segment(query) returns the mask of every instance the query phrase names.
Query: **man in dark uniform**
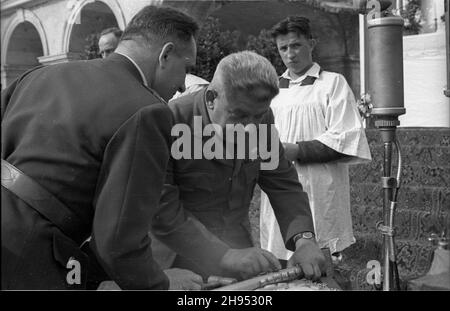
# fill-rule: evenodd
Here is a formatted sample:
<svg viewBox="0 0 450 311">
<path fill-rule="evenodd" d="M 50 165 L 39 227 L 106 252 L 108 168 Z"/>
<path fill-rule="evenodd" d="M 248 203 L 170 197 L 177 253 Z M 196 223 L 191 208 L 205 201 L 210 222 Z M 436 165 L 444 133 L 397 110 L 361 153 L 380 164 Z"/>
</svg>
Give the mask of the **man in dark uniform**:
<svg viewBox="0 0 450 311">
<path fill-rule="evenodd" d="M 183 91 L 186 68 L 195 64 L 196 50 L 194 35 L 199 27 L 193 19 L 173 9 L 149 6 L 141 10 L 128 25 L 116 51 L 106 59 L 74 62 L 37 68 L 23 75 L 2 93 L 2 207 L 2 289 L 54 289 L 85 288 L 87 267 L 97 261 L 110 277 L 123 289 L 167 289 L 170 281 L 153 259 L 148 229 L 158 206 L 169 156 L 170 136 L 173 117 L 165 102 L 178 90 Z M 78 246 L 90 236 L 93 257 L 89 258 Z"/>
<path fill-rule="evenodd" d="M 254 53 L 247 51 L 228 55 L 219 63 L 211 84 L 202 90 L 171 101 L 169 105 L 174 114 L 176 124 L 181 124 L 180 129 L 190 129 L 190 139 L 193 143 L 186 156 L 180 156 L 177 152 L 185 153 L 184 144 L 176 145 L 177 141 L 182 140 L 184 133 L 173 143 L 168 169 L 168 175 L 161 201 L 161 208 L 155 217 L 152 232 L 158 240 L 173 249 L 183 240 L 185 247 L 178 250 L 172 266 L 191 270 L 204 276 L 217 275 L 246 278 L 268 271 L 280 269 L 280 264 L 275 256 L 269 252 L 253 246 L 248 228 L 248 210 L 256 182 L 269 196 L 281 228 L 286 247 L 295 252 L 288 262 L 288 266 L 300 265 L 307 278 L 318 279 L 324 270 L 325 259 L 314 238 L 314 228 L 307 195 L 302 189 L 294 167 L 285 157 L 278 137 L 271 135 L 270 126 L 274 121 L 270 106 L 271 99 L 278 93 L 278 78 L 275 70 L 267 59 Z M 211 124 L 217 125 L 216 132 L 226 154 L 231 143 L 239 153 L 239 145 L 226 130 L 227 125 L 267 125 L 267 137 L 259 136 L 256 146 L 261 147 L 262 139 L 266 139 L 266 147 L 270 146 L 270 158 L 263 159 L 260 149 L 257 158 L 251 156 L 251 148 L 247 148 L 244 158 L 233 152 L 222 158 L 220 153 L 213 157 L 207 154 L 211 137 L 202 135 Z M 243 266 L 237 273 L 227 268 L 230 262 L 238 263 Z M 214 255 L 216 260 L 204 260 Z M 155 249 L 160 255 L 165 252 Z M 248 133 L 251 138 L 251 126 Z"/>
</svg>

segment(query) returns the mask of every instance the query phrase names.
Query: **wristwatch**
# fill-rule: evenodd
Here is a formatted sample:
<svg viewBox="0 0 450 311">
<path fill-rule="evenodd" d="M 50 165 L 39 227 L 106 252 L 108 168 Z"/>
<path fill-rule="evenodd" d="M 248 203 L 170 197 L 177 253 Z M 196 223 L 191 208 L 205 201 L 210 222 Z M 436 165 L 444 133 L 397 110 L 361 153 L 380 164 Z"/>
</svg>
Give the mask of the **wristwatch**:
<svg viewBox="0 0 450 311">
<path fill-rule="evenodd" d="M 294 244 L 300 239 L 304 239 L 311 240 L 315 241 L 315 234 L 312 232 L 306 231 L 301 233 L 300 233 L 294 236 L 293 239 Z"/>
</svg>

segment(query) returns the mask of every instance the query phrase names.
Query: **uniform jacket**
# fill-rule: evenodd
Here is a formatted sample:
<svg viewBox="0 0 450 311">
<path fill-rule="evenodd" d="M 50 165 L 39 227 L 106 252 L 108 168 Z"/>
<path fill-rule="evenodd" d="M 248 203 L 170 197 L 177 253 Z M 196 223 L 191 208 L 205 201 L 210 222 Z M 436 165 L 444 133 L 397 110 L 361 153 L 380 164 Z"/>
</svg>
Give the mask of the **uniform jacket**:
<svg viewBox="0 0 450 311">
<path fill-rule="evenodd" d="M 169 152 L 170 131 L 173 121 L 172 115 L 165 102 L 151 90 L 144 86 L 137 68 L 126 58 L 116 53 L 104 60 L 80 61 L 38 68 L 22 77 L 2 93 L 2 144 L 1 157 L 14 165 L 54 195 L 93 229 L 83 232 L 86 239 L 92 234 L 91 247 L 94 254 L 109 276 L 125 289 L 163 289 L 168 287 L 168 279 L 153 260 L 148 233 L 150 222 L 157 208 L 165 174 Z M 66 262 L 77 250 L 68 248 L 59 249 L 55 242 L 65 237 L 65 245 L 76 243 L 63 235 L 56 227 L 7 190 L 2 187 L 2 289 L 50 289 L 67 288 L 66 275 Z"/>
<path fill-rule="evenodd" d="M 304 231 L 314 231 L 307 194 L 303 191 L 294 167 L 284 156 L 284 151 L 278 139 L 279 165 L 273 170 L 261 170 L 261 157 L 254 160 L 246 159 L 183 159 L 175 160 L 172 156 L 169 162 L 167 182 L 164 187 L 160 210 L 154 223 L 153 231 L 158 239 L 170 246 L 185 240 L 185 250 L 177 254 L 189 259 L 205 270 L 205 274 L 218 273 L 217 267 L 213 267 L 229 248 L 244 248 L 253 246 L 249 230 L 248 211 L 256 183 L 269 196 L 280 224 L 284 240 L 288 249 L 295 250 L 292 236 Z M 194 116 L 202 116 L 203 126 L 211 123 L 206 108 L 204 99 L 205 89 L 168 102 L 173 112 L 176 124 L 186 124 L 194 135 Z M 270 110 L 263 120 L 263 124 L 273 124 L 273 116 Z M 202 137 L 203 143 L 211 137 Z M 170 222 L 171 227 L 163 227 Z"/>
</svg>

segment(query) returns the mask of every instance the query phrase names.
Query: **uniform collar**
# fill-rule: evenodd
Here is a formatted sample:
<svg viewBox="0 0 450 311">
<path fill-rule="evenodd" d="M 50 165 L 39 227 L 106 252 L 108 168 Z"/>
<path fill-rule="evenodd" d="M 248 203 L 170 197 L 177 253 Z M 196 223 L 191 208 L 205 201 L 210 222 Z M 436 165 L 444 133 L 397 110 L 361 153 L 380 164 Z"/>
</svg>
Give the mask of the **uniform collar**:
<svg viewBox="0 0 450 311">
<path fill-rule="evenodd" d="M 321 66 L 314 62 L 313 65 L 306 73 L 294 80 L 289 76 L 289 69 L 286 70 L 281 76 L 281 77 L 285 79 L 290 80 L 290 84 L 291 83 L 295 84 L 303 82 L 308 76 L 310 77 L 319 78 L 321 70 Z"/>
<path fill-rule="evenodd" d="M 144 86 L 149 87 L 148 84 L 147 80 L 142 70 L 141 69 L 133 59 L 129 56 L 123 53 L 117 52 L 114 53 L 117 54 L 121 55 L 125 57 L 135 66 L 139 73 L 142 79 L 142 84 L 143 82 Z"/>
</svg>

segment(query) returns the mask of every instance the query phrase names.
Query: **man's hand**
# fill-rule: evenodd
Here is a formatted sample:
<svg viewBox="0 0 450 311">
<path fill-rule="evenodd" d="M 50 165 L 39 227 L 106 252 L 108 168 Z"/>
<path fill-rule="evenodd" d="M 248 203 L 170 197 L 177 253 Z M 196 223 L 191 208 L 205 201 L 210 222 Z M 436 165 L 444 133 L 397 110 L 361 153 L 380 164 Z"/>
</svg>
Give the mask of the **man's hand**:
<svg viewBox="0 0 450 311">
<path fill-rule="evenodd" d="M 266 250 L 255 247 L 242 249 L 229 249 L 223 257 L 220 263 L 221 268 L 222 268 L 229 272 L 238 274 L 241 278 L 246 279 L 264 272 L 269 272 L 281 269 L 281 266 L 278 260 L 273 254 Z"/>
<path fill-rule="evenodd" d="M 202 285 L 203 281 L 202 277 L 189 270 L 182 269 L 176 268 L 171 269 L 167 269 L 163 271 L 167 276 L 169 280 L 169 290 L 200 290 Z"/>
<path fill-rule="evenodd" d="M 290 161 L 297 161 L 299 152 L 299 147 L 297 144 L 289 143 L 283 143 L 283 145 L 285 152 L 285 157 Z"/>
<path fill-rule="evenodd" d="M 319 247 L 315 241 L 304 239 L 299 239 L 296 243 L 296 250 L 289 260 L 288 259 L 287 268 L 291 267 L 295 265 L 299 265 L 304 273 L 305 279 L 311 279 L 315 281 L 318 281 L 322 275 L 322 273 L 326 271 L 326 260 L 324 255 Z"/>
</svg>

